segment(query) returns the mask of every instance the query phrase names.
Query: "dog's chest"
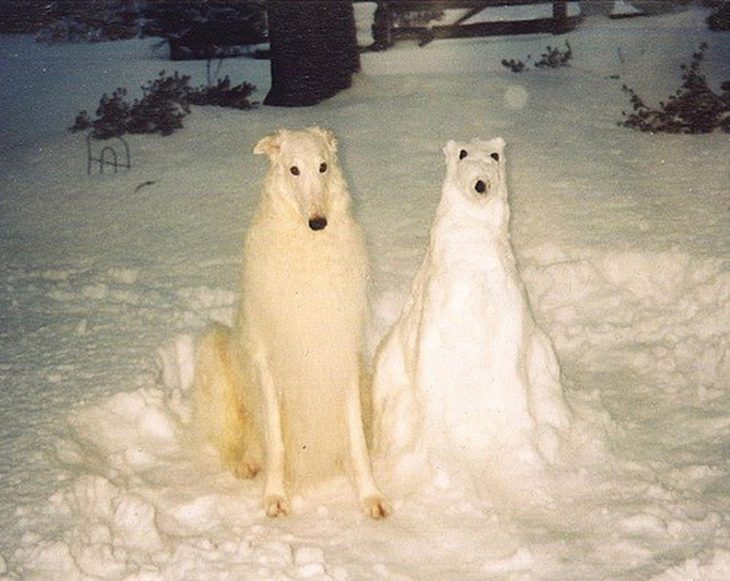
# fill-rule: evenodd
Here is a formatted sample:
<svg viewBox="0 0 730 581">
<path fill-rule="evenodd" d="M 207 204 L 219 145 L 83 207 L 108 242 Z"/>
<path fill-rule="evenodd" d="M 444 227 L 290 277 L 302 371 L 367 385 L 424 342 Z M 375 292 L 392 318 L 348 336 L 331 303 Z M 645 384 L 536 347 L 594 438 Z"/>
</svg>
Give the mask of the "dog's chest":
<svg viewBox="0 0 730 581">
<path fill-rule="evenodd" d="M 351 229 L 340 231 L 334 226 L 318 232 L 268 228 L 251 232 L 246 247 L 243 287 L 243 301 L 246 319 L 260 327 L 261 331 L 283 337 L 292 342 L 310 346 L 328 336 L 342 336 L 343 332 L 359 334 L 366 301 L 366 260 L 359 232 Z"/>
<path fill-rule="evenodd" d="M 286 246 L 272 256 L 269 266 L 270 283 L 293 304 L 312 307 L 319 305 L 325 309 L 331 309 L 335 303 L 352 299 L 364 291 L 365 272 L 360 256 L 359 249 L 340 237 L 331 236 L 327 238 L 315 235 L 304 238 L 300 244 Z"/>
</svg>

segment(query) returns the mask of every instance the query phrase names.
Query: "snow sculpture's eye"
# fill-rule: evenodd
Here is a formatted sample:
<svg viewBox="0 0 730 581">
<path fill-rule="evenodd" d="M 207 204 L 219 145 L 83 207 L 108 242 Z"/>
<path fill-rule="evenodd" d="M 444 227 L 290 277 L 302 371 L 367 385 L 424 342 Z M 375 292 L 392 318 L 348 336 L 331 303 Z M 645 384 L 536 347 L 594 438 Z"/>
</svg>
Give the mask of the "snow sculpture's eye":
<svg viewBox="0 0 730 581">
<path fill-rule="evenodd" d="M 462 149 L 461 149 L 459 153 L 459 158 L 460 160 L 465 158 L 466 156 L 467 158 L 468 153 L 466 150 Z"/>
<path fill-rule="evenodd" d="M 478 180 L 474 186 L 476 191 L 477 192 L 481 194 L 485 193 L 487 189 L 487 185 L 484 181 L 480 180 Z"/>
<path fill-rule="evenodd" d="M 323 162 L 322 162 L 319 167 L 319 171 L 320 173 L 324 173 L 326 172 L 328 168 L 327 163 Z"/>
<path fill-rule="evenodd" d="M 300 175 L 300 171 L 298 167 L 296 166 L 292 166 L 290 169 L 291 174 L 295 176 L 299 176 Z"/>
<path fill-rule="evenodd" d="M 500 158 L 499 153 L 495 153 L 497 152 L 493 153 L 492 152 L 491 156 L 495 161 L 499 161 Z"/>
</svg>

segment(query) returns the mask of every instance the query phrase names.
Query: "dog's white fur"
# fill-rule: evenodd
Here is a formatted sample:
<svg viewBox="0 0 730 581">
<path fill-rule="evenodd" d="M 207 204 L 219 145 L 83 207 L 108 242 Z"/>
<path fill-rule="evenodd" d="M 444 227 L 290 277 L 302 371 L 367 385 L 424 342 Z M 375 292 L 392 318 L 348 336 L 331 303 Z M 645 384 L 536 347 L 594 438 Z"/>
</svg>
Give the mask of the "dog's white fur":
<svg viewBox="0 0 730 581">
<path fill-rule="evenodd" d="M 281 130 L 260 140 L 253 153 L 267 155 L 270 162 L 260 201 L 245 241 L 241 299 L 233 329 L 214 327 L 200 340 L 194 390 L 197 421 L 219 452 L 223 463 L 240 477 L 253 477 L 262 467 L 265 474 L 263 509 L 271 517 L 290 512 L 288 488 L 300 488 L 324 480 L 348 468 L 354 478 L 361 507 L 374 519 L 389 515 L 391 508 L 374 483 L 364 433 L 361 408 L 360 379 L 363 328 L 367 305 L 366 292 L 368 265 L 361 231 L 350 212 L 351 198 L 338 164 L 336 141 L 332 132 L 315 127 L 300 131 Z"/>
</svg>

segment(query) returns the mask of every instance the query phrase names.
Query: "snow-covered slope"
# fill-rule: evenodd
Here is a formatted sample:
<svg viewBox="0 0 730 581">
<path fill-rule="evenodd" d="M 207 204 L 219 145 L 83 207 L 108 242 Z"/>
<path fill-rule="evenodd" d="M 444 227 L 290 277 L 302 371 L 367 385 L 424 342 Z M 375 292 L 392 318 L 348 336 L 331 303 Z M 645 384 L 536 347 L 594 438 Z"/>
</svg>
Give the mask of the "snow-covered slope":
<svg viewBox="0 0 730 581">
<path fill-rule="evenodd" d="M 730 574 L 730 228 L 730 143 L 727 135 L 685 136 L 645 135 L 615 125 L 628 104 L 620 89 L 624 81 L 654 103 L 678 86 L 679 67 L 702 40 L 709 42 L 706 69 L 715 88 L 728 77 L 729 37 L 706 31 L 701 9 L 673 15 L 614 21 L 595 16 L 567 36 L 575 55 L 570 68 L 512 74 L 498 63 L 503 58 L 522 58 L 563 42 L 551 36 L 437 42 L 363 55 L 363 70 L 351 90 L 314 109 L 193 110 L 183 130 L 167 138 L 131 136 L 132 170 L 87 177 L 84 138 L 64 131 L 80 108 L 94 109 L 100 93 L 125 85 L 132 89 L 171 64 L 156 58 L 150 42 L 44 47 L 22 38 L 0 38 L 1 83 L 0 252 L 0 577 L 48 579 L 467 578 L 492 579 L 726 579 Z M 368 240 L 373 268 L 369 355 L 399 314 L 427 245 L 444 171 L 441 148 L 446 141 L 503 136 L 508 143 L 513 245 L 537 321 L 555 344 L 567 401 L 576 414 L 603 436 L 529 486 L 484 482 L 480 465 L 471 466 L 461 478 L 393 499 L 396 511 L 389 520 L 375 524 L 352 509 L 351 488 L 342 481 L 294 502 L 294 516 L 268 520 L 259 508 L 260 481 L 238 482 L 188 438 L 188 385 L 194 337 L 209 319 L 230 320 L 236 297 L 240 246 L 265 167 L 251 152 L 254 142 L 276 127 L 330 126 L 340 138 L 342 160 Z M 233 59 L 223 72 L 259 84 L 259 100 L 267 89 L 266 62 Z M 185 63 L 183 71 L 205 78 L 205 63 Z"/>
</svg>

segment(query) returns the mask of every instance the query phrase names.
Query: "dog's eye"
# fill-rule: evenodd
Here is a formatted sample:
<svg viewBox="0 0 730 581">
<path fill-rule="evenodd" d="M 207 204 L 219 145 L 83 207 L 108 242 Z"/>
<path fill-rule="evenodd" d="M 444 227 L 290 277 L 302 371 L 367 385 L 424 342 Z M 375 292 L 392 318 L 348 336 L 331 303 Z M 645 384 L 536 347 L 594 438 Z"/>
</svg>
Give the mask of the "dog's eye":
<svg viewBox="0 0 730 581">
<path fill-rule="evenodd" d="M 480 180 L 478 180 L 474 186 L 476 191 L 477 192 L 481 194 L 485 193 L 487 189 L 487 185 L 484 181 Z"/>
<path fill-rule="evenodd" d="M 296 176 L 300 175 L 300 171 L 298 167 L 296 166 L 292 166 L 290 169 L 291 174 L 295 176 Z"/>
<path fill-rule="evenodd" d="M 323 162 L 322 162 L 319 167 L 319 171 L 320 173 L 324 173 L 326 172 L 328 168 L 327 163 Z"/>
<path fill-rule="evenodd" d="M 459 158 L 460 160 L 465 158 L 466 156 L 467 158 L 468 153 L 466 150 L 462 149 L 461 151 L 460 149 Z"/>
<path fill-rule="evenodd" d="M 494 152 L 496 153 L 492 153 L 491 156 L 495 161 L 499 161 L 500 157 L 498 153 Z"/>
</svg>

